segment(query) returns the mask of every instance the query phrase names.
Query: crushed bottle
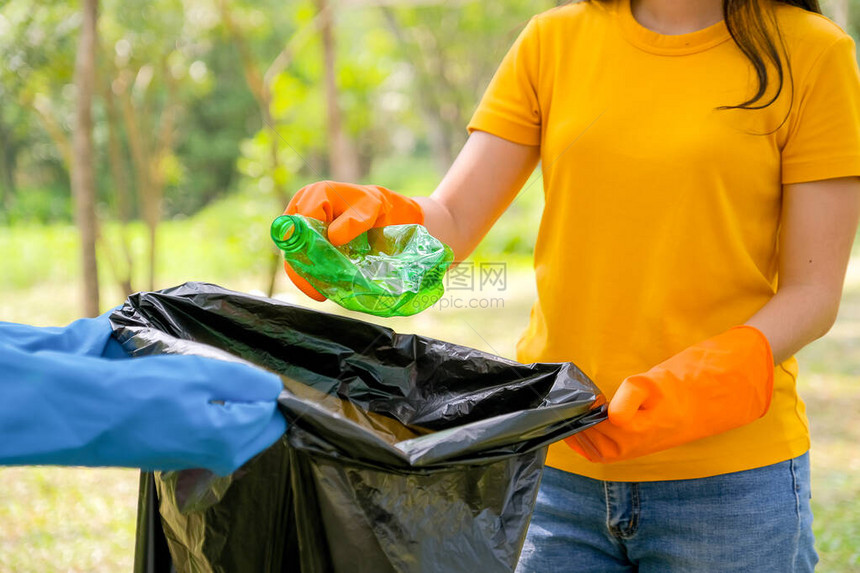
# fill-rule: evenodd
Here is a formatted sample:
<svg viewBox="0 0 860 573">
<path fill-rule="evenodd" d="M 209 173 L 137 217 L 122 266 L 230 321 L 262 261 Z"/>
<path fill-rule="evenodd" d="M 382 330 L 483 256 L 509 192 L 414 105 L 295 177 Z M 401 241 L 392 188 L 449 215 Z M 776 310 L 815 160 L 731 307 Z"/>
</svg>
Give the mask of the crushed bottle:
<svg viewBox="0 0 860 573">
<path fill-rule="evenodd" d="M 271 238 L 282 251 L 285 260 L 293 270 L 324 296 L 347 309 L 384 317 L 413 315 L 433 305 L 444 293 L 443 276 L 453 261 L 453 250 L 434 237 L 420 224 L 395 225 L 373 228 L 344 245 L 336 247 L 327 240 L 327 225 L 321 221 L 299 215 L 283 215 L 274 220 L 271 227 Z"/>
</svg>

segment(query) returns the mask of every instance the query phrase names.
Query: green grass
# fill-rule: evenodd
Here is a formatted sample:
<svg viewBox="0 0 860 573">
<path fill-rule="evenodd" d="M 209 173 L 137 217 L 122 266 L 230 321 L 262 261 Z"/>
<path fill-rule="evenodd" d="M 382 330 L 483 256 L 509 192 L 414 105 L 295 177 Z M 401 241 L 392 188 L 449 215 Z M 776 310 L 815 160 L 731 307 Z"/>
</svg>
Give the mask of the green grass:
<svg viewBox="0 0 860 573">
<path fill-rule="evenodd" d="M 0 572 L 130 571 L 132 567 L 138 472 L 128 469 L 24 468 L 0 468 Z M 838 322 L 830 334 L 803 351 L 801 361 L 800 392 L 807 404 L 813 432 L 813 503 L 818 549 L 822 560 L 818 570 L 827 573 L 860 572 L 860 503 L 860 426 L 855 421 L 860 403 L 860 256 L 853 261 Z M 263 200 L 234 197 L 210 207 L 189 220 L 165 222 L 160 235 L 163 247 L 156 288 L 161 288 L 194 279 L 218 283 L 242 291 L 264 290 L 270 251 L 266 234 L 269 222 L 283 207 Z M 470 298 L 500 298 L 503 308 L 458 310 L 433 307 L 415 317 L 375 320 L 402 332 L 416 332 L 513 358 L 515 341 L 526 324 L 534 290 L 533 277 L 524 256 L 499 256 L 497 247 L 512 240 L 509 235 L 533 232 L 540 200 L 539 184 L 528 191 L 538 195 L 521 200 L 496 224 L 490 244 L 478 256 L 484 261 L 508 260 L 508 286 L 502 291 L 447 293 L 467 304 Z M 44 325 L 64 324 L 79 316 L 77 241 L 72 227 L 57 226 L 0 228 L 0 319 Z M 322 310 L 350 314 L 329 303 L 316 303 L 300 295 L 280 273 L 275 287 L 279 297 Z M 123 300 L 103 269 L 104 310 Z M 141 260 L 145 249 L 145 230 L 138 224 L 131 229 L 134 251 Z M 104 230 L 111 237 L 115 227 Z"/>
<path fill-rule="evenodd" d="M 104 572 L 131 571 L 134 544 L 138 473 L 134 470 L 108 469 L 32 468 L 0 468 L 0 572 Z"/>
<path fill-rule="evenodd" d="M 860 426 L 856 422 L 860 406 L 860 258 L 855 255 L 849 273 L 837 323 L 825 338 L 812 344 L 799 354 L 802 369 L 799 384 L 801 395 L 807 404 L 813 440 L 811 453 L 813 490 L 812 504 L 815 520 L 813 525 L 818 550 L 821 556 L 820 572 L 860 572 L 860 447 Z"/>
</svg>

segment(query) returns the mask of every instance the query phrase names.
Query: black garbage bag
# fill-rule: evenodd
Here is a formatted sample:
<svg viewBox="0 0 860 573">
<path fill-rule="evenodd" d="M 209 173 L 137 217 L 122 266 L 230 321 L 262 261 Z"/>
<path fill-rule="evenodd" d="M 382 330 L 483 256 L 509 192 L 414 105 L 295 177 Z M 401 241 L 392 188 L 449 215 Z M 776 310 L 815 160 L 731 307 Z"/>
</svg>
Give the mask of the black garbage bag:
<svg viewBox="0 0 860 573">
<path fill-rule="evenodd" d="M 280 375 L 285 388 L 278 401 L 289 425 L 284 438 L 229 477 L 219 477 L 203 469 L 142 475 L 135 572 L 153 571 L 274 572 L 401 572 L 512 571 L 517 562 L 537 492 L 547 445 L 605 419 L 605 400 L 593 383 L 571 363 L 525 365 L 466 347 L 421 336 L 400 334 L 378 325 L 199 283 L 188 283 L 165 291 L 135 294 L 110 317 L 116 336 L 133 356 L 167 353 L 195 354 L 250 362 Z"/>
</svg>

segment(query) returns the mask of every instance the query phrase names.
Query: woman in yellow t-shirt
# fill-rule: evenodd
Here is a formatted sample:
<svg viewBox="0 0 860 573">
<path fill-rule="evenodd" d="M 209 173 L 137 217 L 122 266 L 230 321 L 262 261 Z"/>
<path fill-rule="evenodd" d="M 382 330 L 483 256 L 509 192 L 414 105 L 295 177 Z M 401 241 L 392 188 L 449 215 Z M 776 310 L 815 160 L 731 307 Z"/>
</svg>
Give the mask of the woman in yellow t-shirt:
<svg viewBox="0 0 860 573">
<path fill-rule="evenodd" d="M 412 200 L 381 187 L 322 182 L 300 189 L 286 210 L 330 221 L 330 239 L 341 244 L 372 226 L 421 221 L 463 260 L 486 234 L 540 161 L 546 200 L 534 256 L 538 296 L 517 349 L 520 362 L 575 362 L 610 398 L 608 420 L 549 448 L 544 476 L 518 571 L 811 571 L 816 563 L 809 506 L 808 423 L 796 389 L 796 351 L 826 333 L 835 319 L 860 208 L 860 82 L 852 39 L 820 14 L 816 0 L 590 0 L 560 7 L 533 17 L 504 59 L 469 124 L 470 138 L 433 195 Z M 295 283 L 314 299 L 321 296 L 287 268 Z"/>
</svg>

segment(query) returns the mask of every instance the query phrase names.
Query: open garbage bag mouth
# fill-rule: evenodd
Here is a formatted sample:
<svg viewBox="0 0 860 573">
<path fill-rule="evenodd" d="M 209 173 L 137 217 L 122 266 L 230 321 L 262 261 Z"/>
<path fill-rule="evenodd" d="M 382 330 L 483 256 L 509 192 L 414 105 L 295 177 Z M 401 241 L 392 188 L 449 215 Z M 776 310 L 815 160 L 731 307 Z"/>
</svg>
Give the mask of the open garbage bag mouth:
<svg viewBox="0 0 860 573">
<path fill-rule="evenodd" d="M 134 294 L 111 318 L 117 338 L 132 355 L 171 353 L 194 354 L 249 362 L 281 375 L 285 389 L 278 401 L 291 427 L 311 432 L 327 442 L 304 445 L 333 456 L 355 456 L 358 461 L 409 467 L 429 467 L 442 463 L 473 463 L 524 452 L 561 439 L 605 418 L 604 400 L 597 387 L 571 363 L 525 365 L 470 348 L 414 334 L 398 334 L 391 329 L 347 317 L 325 313 L 286 303 L 230 291 L 206 283 L 188 283 L 162 292 Z"/>
<path fill-rule="evenodd" d="M 211 284 L 191 282 L 164 291 L 133 294 L 111 317 L 114 335 L 131 355 L 192 354 L 248 362 L 280 375 L 285 388 L 277 401 L 289 424 L 285 437 L 232 475 L 222 478 L 201 470 L 153 474 L 154 486 L 140 493 L 158 497 L 161 524 L 177 571 L 204 569 L 278 571 L 289 564 L 296 571 L 456 571 L 461 566 L 503 571 L 514 568 L 533 507 L 547 445 L 606 419 L 605 397 L 573 363 L 523 364 L 463 346 L 415 334 L 400 334 L 387 327 L 279 301 L 230 291 Z M 251 522 L 258 524 L 254 542 L 227 545 L 224 538 L 242 534 Z"/>
</svg>

